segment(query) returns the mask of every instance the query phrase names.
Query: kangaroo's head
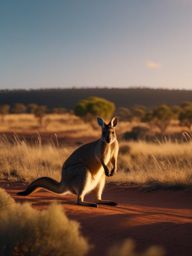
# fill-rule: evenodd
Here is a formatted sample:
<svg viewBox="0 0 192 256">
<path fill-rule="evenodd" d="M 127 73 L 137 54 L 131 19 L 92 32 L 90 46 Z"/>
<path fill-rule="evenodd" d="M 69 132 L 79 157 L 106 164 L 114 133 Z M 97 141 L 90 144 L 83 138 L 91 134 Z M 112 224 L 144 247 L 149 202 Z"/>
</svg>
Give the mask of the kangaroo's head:
<svg viewBox="0 0 192 256">
<path fill-rule="evenodd" d="M 116 135 L 115 128 L 117 124 L 117 117 L 113 117 L 109 123 L 107 124 L 104 122 L 102 118 L 98 117 L 97 120 L 97 121 L 99 125 L 102 129 L 102 140 L 109 144 L 114 142 L 116 139 Z"/>
</svg>

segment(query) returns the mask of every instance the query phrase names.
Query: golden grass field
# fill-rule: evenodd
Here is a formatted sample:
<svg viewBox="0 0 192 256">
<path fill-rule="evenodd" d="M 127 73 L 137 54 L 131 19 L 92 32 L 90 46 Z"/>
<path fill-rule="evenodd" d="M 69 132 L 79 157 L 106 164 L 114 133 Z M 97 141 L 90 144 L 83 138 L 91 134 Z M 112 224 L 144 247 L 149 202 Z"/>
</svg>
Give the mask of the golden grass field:
<svg viewBox="0 0 192 256">
<path fill-rule="evenodd" d="M 59 180 L 63 162 L 78 145 L 75 142 L 79 140 L 83 143 L 83 136 L 89 135 L 91 139 L 100 137 L 100 129 L 94 122 L 93 125 L 85 123 L 80 119 L 70 114 L 66 114 L 61 117 L 57 115 L 48 116 L 50 122 L 46 129 L 50 134 L 53 133 L 56 137 L 58 131 L 63 132 L 63 136 L 75 139 L 72 145 L 65 143 L 58 147 L 56 143 L 51 143 L 47 134 L 47 143 L 42 144 L 40 135 L 36 143 L 28 144 L 25 140 L 21 140 L 17 135 L 18 130 L 24 130 L 30 133 L 30 119 L 33 124 L 36 119 L 30 115 L 15 115 L 7 116 L 5 122 L 4 131 L 6 127 L 10 131 L 15 132 L 14 143 L 9 141 L 7 137 L 2 133 L 0 140 L 0 178 L 12 181 L 30 181 L 35 178 L 43 176 L 49 176 Z M 192 139 L 186 143 L 172 142 L 168 141 L 153 143 L 143 141 L 133 142 L 126 142 L 120 139 L 119 166 L 117 175 L 109 179 L 109 182 L 117 182 L 127 184 L 154 186 L 192 186 Z M 120 122 L 117 129 L 117 133 L 121 139 L 122 133 L 130 129 L 131 123 Z M 18 127 L 14 131 L 13 127 Z"/>
<path fill-rule="evenodd" d="M 31 114 L 11 114 L 4 116 L 0 126 L 0 132 L 44 132 L 54 132 L 75 131 L 78 135 L 81 131 L 85 136 L 85 131 L 89 130 L 89 133 L 93 134 L 97 136 L 99 131 L 96 120 L 88 123 L 83 122 L 80 118 L 71 113 L 65 113 L 63 114 L 48 114 L 43 117 L 43 124 L 44 125 L 40 126 L 38 118 Z M 142 124 L 135 120 L 131 121 L 133 122 L 128 122 L 122 121 L 118 124 L 117 131 L 120 134 L 127 131 L 131 130 L 135 126 L 140 125 L 146 127 L 149 125 L 142 123 Z M 188 129 L 185 127 L 180 127 L 177 120 L 172 120 L 167 130 L 168 134 L 184 131 Z M 158 131 L 158 129 L 153 126 L 153 131 Z"/>
<path fill-rule="evenodd" d="M 126 184 L 150 185 L 175 186 L 192 186 L 192 142 L 183 144 L 167 142 L 159 144 L 152 144 L 139 141 L 141 142 L 124 142 L 120 143 L 119 163 L 119 169 L 117 174 L 108 180 L 110 182 L 116 182 Z M 45 176 L 49 176 L 59 180 L 62 166 L 64 161 L 77 146 L 65 146 L 57 147 L 52 144 L 40 145 L 42 144 L 30 145 L 22 141 L 17 140 L 15 144 L 9 143 L 5 138 L 0 141 L 0 177 L 3 179 L 7 179 L 10 181 L 30 181 L 38 177 Z"/>
</svg>

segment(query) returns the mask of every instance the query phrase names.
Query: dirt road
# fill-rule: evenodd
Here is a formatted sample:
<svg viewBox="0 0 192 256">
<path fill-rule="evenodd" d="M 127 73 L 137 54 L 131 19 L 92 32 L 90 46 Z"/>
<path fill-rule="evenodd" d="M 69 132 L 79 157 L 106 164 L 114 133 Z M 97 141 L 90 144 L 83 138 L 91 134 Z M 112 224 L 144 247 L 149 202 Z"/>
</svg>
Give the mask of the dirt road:
<svg viewBox="0 0 192 256">
<path fill-rule="evenodd" d="M 75 198 L 72 194 L 64 197 L 54 195 L 45 191 L 39 191 L 28 197 L 23 198 L 16 195 L 16 192 L 24 188 L 22 184 L 16 184 L 12 185 L 2 184 L 11 195 L 19 202 L 31 202 L 34 207 L 41 209 L 47 206 L 55 200 L 62 204 L 68 216 L 80 222 L 83 235 L 87 237 L 89 242 L 95 246 L 90 252 L 89 256 L 101 256 L 106 255 L 107 250 L 115 243 L 117 243 L 127 238 L 130 238 L 136 241 L 138 250 L 143 250 L 151 245 L 158 245 L 163 247 L 166 251 L 168 256 L 187 256 L 192 255 L 192 190 L 169 191 L 171 190 L 147 192 L 142 191 L 137 188 L 130 188 L 123 186 L 111 185 L 107 185 L 103 196 L 107 199 L 112 199 L 118 203 L 118 207 L 101 206 L 94 208 L 78 206 L 75 203 Z M 90 195 L 87 200 L 93 200 L 93 196 Z"/>
</svg>

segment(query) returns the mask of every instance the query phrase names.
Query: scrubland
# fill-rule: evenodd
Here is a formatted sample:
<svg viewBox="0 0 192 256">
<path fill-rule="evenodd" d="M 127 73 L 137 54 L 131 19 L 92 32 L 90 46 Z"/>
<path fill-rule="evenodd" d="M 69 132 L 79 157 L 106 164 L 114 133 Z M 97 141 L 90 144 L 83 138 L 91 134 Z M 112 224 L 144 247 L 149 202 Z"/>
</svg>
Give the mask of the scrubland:
<svg viewBox="0 0 192 256">
<path fill-rule="evenodd" d="M 59 181 L 60 179 L 62 165 L 66 158 L 78 147 L 80 143 L 84 143 L 84 138 L 89 135 L 93 139 L 97 139 L 100 134 L 100 130 L 96 123 L 86 123 L 70 114 L 61 115 L 54 115 L 46 116 L 44 127 L 40 127 L 37 119 L 31 115 L 19 115 L 19 120 L 17 115 L 12 115 L 6 116 L 4 122 L 0 128 L 0 179 L 10 183 L 17 181 L 25 182 L 29 182 L 38 177 L 45 176 L 51 177 Z M 15 202 L 4 190 L 0 189 L 0 255 L 11 255 L 15 256 L 20 255 L 78 255 L 87 255 L 88 251 L 91 251 L 92 246 L 81 233 L 78 222 L 70 220 L 65 214 L 62 207 L 58 205 L 52 205 L 45 210 L 39 211 L 31 207 L 30 204 L 20 204 Z M 107 179 L 108 182 L 127 186 L 136 186 L 142 188 L 152 189 L 163 188 L 187 188 L 192 187 L 192 138 L 188 135 L 188 139 L 184 144 L 177 141 L 172 142 L 168 140 L 152 142 L 140 141 L 127 141 L 123 140 L 122 134 L 138 123 L 120 122 L 117 131 L 120 144 L 120 148 L 118 160 L 118 171 L 116 175 Z M 152 246 L 143 252 L 138 253 L 134 242 L 128 238 L 119 244 L 113 244 L 108 252 L 108 256 L 161 256 L 165 254 L 162 248 Z M 25 132 L 29 134 L 33 133 L 37 133 L 37 140 L 31 143 L 17 135 Z M 65 143 L 60 143 L 57 133 L 63 133 L 65 138 L 74 139 L 72 144 Z M 48 133 L 46 143 L 43 143 L 39 133 Z M 3 133 L 12 132 L 14 139 L 10 141 L 9 137 Z M 50 139 L 49 134 L 54 134 L 56 138 L 54 142 Z M 171 134 L 171 127 L 169 131 Z"/>
<path fill-rule="evenodd" d="M 69 113 L 61 115 L 47 115 L 44 121 L 47 125 L 38 130 L 38 120 L 32 115 L 10 115 L 6 116 L 3 124 L 1 124 L 1 131 L 11 131 L 14 135 L 14 140 L 10 141 L 8 137 L 2 132 L 0 138 L 0 178 L 12 181 L 30 181 L 35 178 L 43 176 L 49 176 L 59 180 L 60 178 L 60 171 L 65 160 L 70 154 L 79 144 L 84 143 L 83 139 L 87 136 L 96 139 L 100 136 L 100 130 L 95 121 L 91 123 L 85 123 L 79 118 Z M 173 142 L 166 140 L 162 142 L 157 140 L 156 143 L 141 141 L 132 141 L 127 142 L 122 139 L 122 134 L 138 123 L 120 122 L 117 128 L 117 133 L 120 140 L 120 151 L 118 161 L 118 173 L 107 181 L 111 182 L 154 187 L 162 186 L 167 187 L 179 187 L 192 185 L 192 139 L 190 134 L 184 136 L 189 136 L 186 143 Z M 37 133 L 37 140 L 30 144 L 26 141 L 18 137 L 19 132 Z M 57 136 L 61 131 L 63 138 L 68 138 L 69 141 L 73 139 L 74 143 L 71 144 L 65 143 L 60 144 Z M 47 132 L 46 143 L 42 143 L 41 138 L 37 132 Z M 51 135 L 55 135 L 55 144 L 50 139 Z M 176 124 L 174 122 L 173 130 Z"/>
</svg>

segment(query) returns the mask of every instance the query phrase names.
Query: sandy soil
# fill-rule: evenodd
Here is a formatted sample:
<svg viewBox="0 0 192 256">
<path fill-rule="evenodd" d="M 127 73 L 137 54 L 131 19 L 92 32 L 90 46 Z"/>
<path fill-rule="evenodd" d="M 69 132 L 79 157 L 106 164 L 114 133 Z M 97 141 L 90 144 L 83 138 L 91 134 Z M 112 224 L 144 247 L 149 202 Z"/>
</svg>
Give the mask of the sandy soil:
<svg viewBox="0 0 192 256">
<path fill-rule="evenodd" d="M 143 250 L 151 245 L 161 245 L 166 251 L 168 256 L 187 256 L 192 255 L 192 190 L 187 190 L 174 191 L 166 190 L 161 190 L 150 192 L 146 192 L 142 191 L 137 188 L 129 188 L 125 186 L 107 185 L 104 194 L 105 199 L 112 199 L 118 203 L 117 207 L 101 206 L 94 208 L 78 206 L 75 203 L 75 196 L 69 195 L 63 197 L 55 195 L 45 191 L 39 191 L 30 196 L 24 198 L 16 195 L 16 192 L 24 188 L 23 184 L 16 183 L 9 185 L 3 182 L 0 187 L 4 187 L 18 202 L 30 202 L 36 208 L 42 209 L 55 200 L 62 204 L 68 216 L 80 222 L 82 232 L 88 239 L 90 243 L 95 247 L 90 251 L 89 256 L 106 255 L 106 251 L 115 243 L 122 241 L 123 239 L 130 238 L 136 241 L 138 250 Z M 86 200 L 95 200 L 91 194 Z"/>
</svg>

